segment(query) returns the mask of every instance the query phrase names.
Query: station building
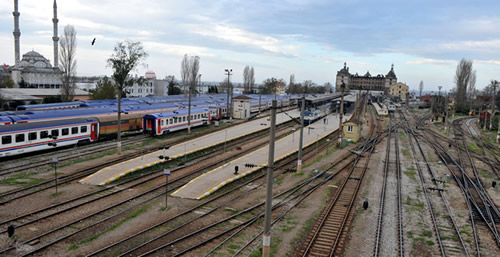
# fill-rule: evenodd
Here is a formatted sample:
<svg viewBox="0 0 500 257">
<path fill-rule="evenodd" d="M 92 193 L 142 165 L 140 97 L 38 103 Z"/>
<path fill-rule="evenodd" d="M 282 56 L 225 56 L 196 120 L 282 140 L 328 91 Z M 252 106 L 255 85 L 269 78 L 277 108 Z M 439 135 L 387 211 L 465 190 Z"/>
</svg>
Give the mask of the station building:
<svg viewBox="0 0 500 257">
<path fill-rule="evenodd" d="M 408 96 L 409 88 L 406 84 L 399 82 L 389 88 L 389 93 L 390 95 L 398 97 L 402 100 L 406 100 L 407 96 Z"/>
<path fill-rule="evenodd" d="M 344 63 L 344 67 L 337 72 L 336 81 L 336 91 L 340 93 L 342 83 L 346 84 L 345 85 L 345 90 L 358 90 L 381 91 L 388 92 L 391 86 L 397 84 L 397 78 L 394 71 L 394 65 L 391 66 L 391 70 L 385 75 L 380 74 L 373 77 L 368 70 L 365 75 L 361 76 L 357 73 L 353 74 L 350 73 L 346 63 Z"/>
</svg>

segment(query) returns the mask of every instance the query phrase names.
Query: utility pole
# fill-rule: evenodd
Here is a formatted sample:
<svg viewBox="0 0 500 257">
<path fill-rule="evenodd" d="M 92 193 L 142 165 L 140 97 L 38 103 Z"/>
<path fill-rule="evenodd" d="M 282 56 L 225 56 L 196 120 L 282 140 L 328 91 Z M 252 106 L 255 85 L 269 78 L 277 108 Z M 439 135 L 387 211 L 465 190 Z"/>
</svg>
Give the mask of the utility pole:
<svg viewBox="0 0 500 257">
<path fill-rule="evenodd" d="M 298 157 L 297 166 L 297 172 L 301 172 L 302 161 L 302 157 L 303 139 L 304 121 L 305 102 L 305 93 L 303 93 L 301 108 L 300 123 L 301 123 L 299 145 Z"/>
<path fill-rule="evenodd" d="M 272 205 L 272 188 L 274 156 L 275 137 L 276 117 L 276 100 L 273 100 L 271 110 L 271 128 L 269 148 L 268 162 L 267 177 L 267 187 L 265 209 L 265 225 L 263 239 L 263 257 L 270 257 L 270 251 L 271 235 L 270 231 L 271 227 Z"/>
<path fill-rule="evenodd" d="M 231 107 L 230 109 L 230 95 L 232 98 L 232 90 L 230 86 L 230 76 L 232 73 L 232 69 L 225 69 L 225 75 L 229 76 L 228 77 L 227 82 L 227 100 L 226 113 L 229 118 L 233 117 L 230 111 Z"/>
<path fill-rule="evenodd" d="M 495 109 L 495 101 L 496 89 L 497 81 L 495 80 L 496 81 L 492 81 L 493 87 L 493 92 L 491 100 L 491 110 L 490 121 L 489 130 L 491 130 L 493 129 L 492 124 L 493 124 L 493 120 Z"/>
<path fill-rule="evenodd" d="M 199 74 L 198 77 L 199 77 L 198 81 L 199 95 L 201 95 L 202 89 L 201 78 L 202 74 Z"/>
<path fill-rule="evenodd" d="M 449 135 L 449 125 L 450 125 L 448 121 L 448 97 L 450 96 L 446 97 L 445 102 L 445 130 L 447 134 L 448 137 Z"/>
<path fill-rule="evenodd" d="M 341 88 L 341 98 L 340 105 L 339 122 L 339 126 L 338 130 L 339 132 L 339 136 L 337 144 L 340 147 L 342 145 L 343 135 L 343 123 L 342 118 L 343 120 L 343 115 L 344 97 L 345 85 L 342 81 Z"/>
</svg>

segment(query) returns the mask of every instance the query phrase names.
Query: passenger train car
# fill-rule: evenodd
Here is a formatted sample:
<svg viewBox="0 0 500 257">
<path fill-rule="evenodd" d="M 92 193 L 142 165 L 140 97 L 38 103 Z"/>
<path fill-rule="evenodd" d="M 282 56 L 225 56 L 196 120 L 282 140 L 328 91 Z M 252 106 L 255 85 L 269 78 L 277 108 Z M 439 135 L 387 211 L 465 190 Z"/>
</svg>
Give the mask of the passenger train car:
<svg viewBox="0 0 500 257">
<path fill-rule="evenodd" d="M 161 135 L 166 134 L 170 132 L 179 130 L 186 129 L 188 125 L 188 109 L 182 109 L 177 111 L 162 113 L 158 113 L 146 115 L 143 119 L 145 132 L 150 133 L 153 135 Z M 211 116 L 209 108 L 191 108 L 191 127 L 206 125 L 210 123 L 210 118 Z"/>
<path fill-rule="evenodd" d="M 88 142 L 97 141 L 99 134 L 99 124 L 97 119 L 93 118 L 87 118 L 83 119 L 74 119 L 51 121 L 33 123 L 15 124 L 0 126 L 0 157 L 10 156 L 25 153 L 49 149 L 55 147 L 59 147 L 73 145 L 83 142 Z"/>
</svg>

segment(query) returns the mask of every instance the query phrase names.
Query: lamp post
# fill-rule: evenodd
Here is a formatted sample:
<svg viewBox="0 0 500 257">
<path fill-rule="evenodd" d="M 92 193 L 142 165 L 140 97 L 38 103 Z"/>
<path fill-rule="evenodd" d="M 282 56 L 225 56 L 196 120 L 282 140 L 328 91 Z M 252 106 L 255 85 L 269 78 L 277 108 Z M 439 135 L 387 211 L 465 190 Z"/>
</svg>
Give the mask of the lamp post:
<svg viewBox="0 0 500 257">
<path fill-rule="evenodd" d="M 58 189 L 57 174 L 57 169 L 58 159 L 57 157 L 53 157 L 52 160 L 52 164 L 53 162 L 54 168 L 55 182 L 56 194 L 58 193 Z"/>
<path fill-rule="evenodd" d="M 303 140 L 304 120 L 305 100 L 305 92 L 302 97 L 301 104 L 301 109 L 300 122 L 301 124 L 299 142 L 299 147 L 297 165 L 297 172 L 301 173 L 302 160 L 302 156 Z"/>
<path fill-rule="evenodd" d="M 165 190 L 165 210 L 167 210 L 168 204 L 168 177 L 169 177 L 171 173 L 170 169 L 164 169 L 164 171 L 163 175 L 164 175 L 166 179 Z"/>
<path fill-rule="evenodd" d="M 343 136 L 343 127 L 342 122 L 343 124 L 342 118 L 343 120 L 343 115 L 344 97 L 345 85 L 342 81 L 341 88 L 341 99 L 340 103 L 339 122 L 339 129 L 338 127 L 339 133 L 338 144 L 339 148 L 342 144 Z"/>
<path fill-rule="evenodd" d="M 273 175 L 275 138 L 276 116 L 276 100 L 272 100 L 271 115 L 270 123 L 271 121 L 270 136 L 270 140 L 268 154 L 267 181 L 266 193 L 265 212 L 265 224 L 263 238 L 263 249 L 262 256 L 266 257 L 270 256 L 270 251 L 271 235 L 270 231 L 271 227 L 272 205 L 272 185 Z"/>
<path fill-rule="evenodd" d="M 230 119 L 232 116 L 230 110 L 233 108 L 230 108 L 230 97 L 232 97 L 232 88 L 230 85 L 230 75 L 232 75 L 232 69 L 225 69 L 225 75 L 229 76 L 228 77 L 227 82 L 227 107 L 226 105 L 227 115 Z"/>
</svg>

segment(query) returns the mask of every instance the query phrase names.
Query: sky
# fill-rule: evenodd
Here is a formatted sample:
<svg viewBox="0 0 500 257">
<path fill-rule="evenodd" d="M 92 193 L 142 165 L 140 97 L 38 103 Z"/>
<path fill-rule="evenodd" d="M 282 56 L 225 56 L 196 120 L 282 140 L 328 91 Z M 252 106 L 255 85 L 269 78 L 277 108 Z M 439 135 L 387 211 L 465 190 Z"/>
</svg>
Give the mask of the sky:
<svg viewBox="0 0 500 257">
<path fill-rule="evenodd" d="M 346 61 L 351 73 L 387 74 L 393 64 L 398 80 L 409 85 L 411 89 L 418 89 L 419 82 L 423 81 L 425 90 L 436 90 L 439 85 L 445 90 L 453 89 L 456 66 L 462 57 L 473 61 L 477 76 L 476 88 L 484 88 L 492 79 L 500 80 L 500 0 L 467 1 L 459 0 L 278 0 L 246 1 L 234 0 L 214 0 L 210 1 L 180 0 L 58 0 L 59 35 L 63 32 L 65 26 L 69 24 L 74 26 L 77 32 L 77 74 L 81 76 L 110 75 L 113 71 L 105 64 L 117 43 L 125 40 L 140 41 L 149 55 L 145 62 L 146 66 L 140 66 L 134 73 L 141 75 L 150 70 L 154 71 L 159 79 L 171 74 L 179 79 L 181 62 L 184 54 L 200 57 L 200 71 L 203 81 L 223 81 L 225 77 L 224 69 L 233 69 L 232 81 L 241 82 L 245 65 L 254 66 L 256 83 L 272 77 L 281 78 L 288 82 L 290 74 L 295 74 L 296 83 L 309 80 L 321 85 L 327 82 L 334 84 L 336 73 Z M 52 31 L 53 0 L 19 0 L 21 55 L 33 49 L 53 62 Z M 1 0 L 0 5 L 0 62 L 12 65 L 14 61 L 13 16 L 14 0 Z M 95 37 L 96 44 L 90 44 Z"/>
</svg>

